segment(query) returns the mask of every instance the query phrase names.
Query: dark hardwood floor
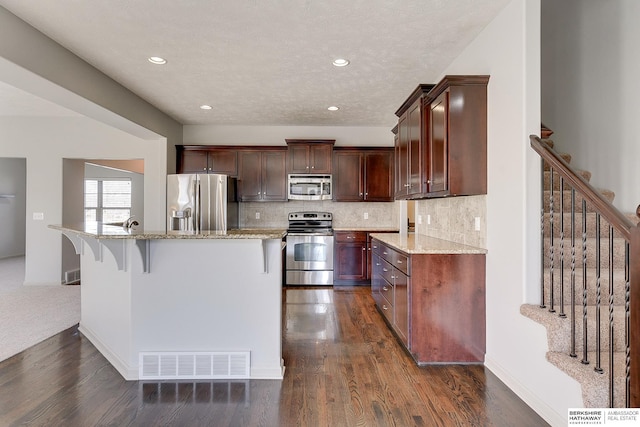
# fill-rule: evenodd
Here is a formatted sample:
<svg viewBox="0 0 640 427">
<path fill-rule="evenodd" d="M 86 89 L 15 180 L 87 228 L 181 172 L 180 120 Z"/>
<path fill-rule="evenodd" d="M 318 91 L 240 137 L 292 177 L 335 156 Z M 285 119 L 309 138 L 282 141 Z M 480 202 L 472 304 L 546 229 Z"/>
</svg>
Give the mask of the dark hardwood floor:
<svg viewBox="0 0 640 427">
<path fill-rule="evenodd" d="M 0 426 L 369 426 L 543 426 L 547 424 L 483 366 L 446 365 L 417 367 L 396 341 L 376 310 L 367 286 L 334 291 L 330 289 L 288 289 L 284 295 L 283 348 L 286 370 L 284 381 L 262 380 L 150 382 L 125 381 L 94 347 L 73 327 L 5 361 L 0 363 Z M 205 334 L 208 327 L 199 324 Z"/>
</svg>

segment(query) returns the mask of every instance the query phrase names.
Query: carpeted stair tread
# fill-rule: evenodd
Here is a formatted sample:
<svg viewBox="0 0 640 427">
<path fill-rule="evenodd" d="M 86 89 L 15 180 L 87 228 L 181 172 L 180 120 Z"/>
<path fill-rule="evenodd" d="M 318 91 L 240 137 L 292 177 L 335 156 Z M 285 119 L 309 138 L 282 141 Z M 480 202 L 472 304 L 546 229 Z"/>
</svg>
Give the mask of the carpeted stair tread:
<svg viewBox="0 0 640 427">
<path fill-rule="evenodd" d="M 536 305 L 524 304 L 521 308 L 521 314 L 541 324 L 547 328 L 547 334 L 549 351 L 570 353 L 571 347 L 571 321 L 570 306 L 565 307 L 566 317 L 559 317 L 559 307 L 555 308 L 557 312 L 550 312 L 549 307 L 543 308 Z M 614 306 L 613 317 L 613 329 L 614 351 L 625 351 L 626 347 L 625 340 L 625 306 Z M 596 332 L 596 314 L 597 310 L 595 306 L 587 306 L 587 351 L 595 351 L 597 347 Z M 609 305 L 600 307 L 601 337 L 600 348 L 606 351 L 609 347 Z M 576 340 L 575 347 L 577 352 L 582 352 L 584 347 L 582 327 L 583 317 L 582 306 L 576 308 Z"/>
<path fill-rule="evenodd" d="M 571 163 L 571 159 L 572 157 L 570 154 L 566 153 L 556 153 L 567 163 Z M 550 167 L 548 163 L 547 162 L 543 162 L 544 164 L 544 171 L 549 171 L 550 169 Z"/>
<path fill-rule="evenodd" d="M 553 191 L 553 208 L 554 212 L 560 212 L 560 199 L 562 193 L 563 204 L 562 208 L 564 212 L 571 212 L 571 191 L 566 190 L 562 192 L 558 191 Z M 543 212 L 551 212 L 551 191 L 547 190 L 544 190 L 543 195 Z M 613 191 L 606 189 L 598 189 L 598 191 L 603 197 L 606 200 L 611 204 L 615 198 L 615 194 Z M 582 212 L 582 203 L 583 197 L 576 192 L 575 197 L 574 212 Z M 588 212 L 593 212 L 594 210 L 592 205 L 587 199 L 586 207 Z"/>
<path fill-rule="evenodd" d="M 549 170 L 544 170 L 544 189 L 548 191 L 551 187 L 551 177 L 553 174 L 553 188 L 557 191 L 560 187 L 560 176 L 557 172 L 553 172 L 553 173 Z M 575 170 L 576 173 L 584 178 L 588 183 L 591 178 L 591 172 L 584 170 Z M 565 181 L 564 190 L 571 190 L 571 186 Z"/>
<path fill-rule="evenodd" d="M 581 385 L 584 406 L 588 408 L 604 408 L 610 406 L 609 399 L 609 354 L 605 351 L 601 356 L 601 366 L 604 372 L 600 373 L 593 371 L 596 364 L 596 356 L 595 352 L 588 353 L 589 364 L 581 364 L 582 354 L 578 354 L 576 358 L 571 357 L 566 353 L 552 352 L 548 352 L 546 356 L 547 360 L 580 383 Z M 614 352 L 614 407 L 625 407 L 626 356 L 624 352 Z"/>
<path fill-rule="evenodd" d="M 587 237 L 596 237 L 596 230 L 597 214 L 594 212 L 585 212 L 586 226 Z M 582 236 L 582 225 L 583 217 L 582 212 L 576 212 L 574 216 L 574 232 L 576 237 L 576 241 L 580 240 Z M 563 221 L 563 226 L 565 238 L 570 241 L 571 237 L 571 226 L 572 228 L 571 218 L 572 214 L 569 212 L 562 213 Z M 559 212 L 554 212 L 553 217 L 553 223 L 554 237 L 560 238 L 561 220 Z M 551 229 L 551 213 L 544 213 L 544 236 L 549 238 Z M 600 217 L 600 236 L 608 239 L 609 233 L 609 222 Z M 631 216 L 627 215 L 627 216 L 633 223 L 634 221 Z M 614 237 L 617 234 L 614 229 Z"/>
<path fill-rule="evenodd" d="M 565 238 L 563 242 L 558 238 L 554 238 L 553 245 L 554 250 L 553 255 L 553 264 L 556 268 L 560 267 L 561 260 L 563 257 L 565 269 L 571 266 L 572 250 L 575 250 L 575 260 L 576 266 L 583 266 L 583 244 L 582 239 L 576 240 L 575 247 L 572 248 L 570 238 Z M 623 268 L 626 260 L 625 255 L 626 241 L 622 238 L 613 238 L 613 268 Z M 587 238 L 585 243 L 586 245 L 586 261 L 589 268 L 597 266 L 597 249 L 598 241 L 594 238 Z M 609 268 L 609 239 L 600 239 L 600 269 Z M 551 241 L 547 238 L 543 242 L 544 258 L 544 266 L 548 268 L 551 264 Z"/>
<path fill-rule="evenodd" d="M 565 269 L 561 277 L 559 269 L 554 269 L 554 305 L 560 305 L 560 293 L 561 279 L 564 279 L 564 298 L 565 304 L 569 304 L 571 300 L 571 269 Z M 624 304 L 626 295 L 625 286 L 626 284 L 625 269 L 614 269 L 614 304 Z M 597 272 L 595 268 L 586 268 L 587 288 L 587 305 L 595 305 L 596 301 L 597 276 Z M 581 306 L 583 297 L 583 268 L 576 268 L 575 273 L 575 303 Z M 601 288 L 601 302 L 604 301 L 608 302 L 609 296 L 609 275 L 608 270 L 601 272 L 600 282 Z M 551 280 L 551 276 L 550 269 L 544 269 L 544 275 L 543 279 L 545 295 L 545 304 L 550 304 L 550 291 L 549 284 Z"/>
</svg>

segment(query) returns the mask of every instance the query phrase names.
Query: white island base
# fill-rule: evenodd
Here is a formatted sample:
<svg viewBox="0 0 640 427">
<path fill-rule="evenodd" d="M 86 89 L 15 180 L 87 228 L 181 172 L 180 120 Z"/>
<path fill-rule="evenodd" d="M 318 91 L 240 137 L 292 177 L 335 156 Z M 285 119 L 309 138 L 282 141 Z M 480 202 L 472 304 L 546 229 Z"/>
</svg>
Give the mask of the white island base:
<svg viewBox="0 0 640 427">
<path fill-rule="evenodd" d="M 227 378 L 282 379 L 284 374 L 281 327 L 282 305 L 282 239 L 228 238 L 178 238 L 172 237 L 143 239 L 134 236 L 112 240 L 103 236 L 94 237 L 62 227 L 52 226 L 61 230 L 72 240 L 81 254 L 81 319 L 79 329 L 127 380 L 150 379 L 184 379 Z"/>
</svg>

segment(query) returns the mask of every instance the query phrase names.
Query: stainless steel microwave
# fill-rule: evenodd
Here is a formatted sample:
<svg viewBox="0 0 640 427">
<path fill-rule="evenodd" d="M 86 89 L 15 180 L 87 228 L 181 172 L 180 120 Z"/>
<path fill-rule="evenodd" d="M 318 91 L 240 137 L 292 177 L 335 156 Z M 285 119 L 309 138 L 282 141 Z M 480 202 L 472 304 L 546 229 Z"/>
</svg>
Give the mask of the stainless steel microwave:
<svg viewBox="0 0 640 427">
<path fill-rule="evenodd" d="M 288 199 L 293 200 L 332 200 L 332 175 L 299 174 L 288 174 Z"/>
</svg>

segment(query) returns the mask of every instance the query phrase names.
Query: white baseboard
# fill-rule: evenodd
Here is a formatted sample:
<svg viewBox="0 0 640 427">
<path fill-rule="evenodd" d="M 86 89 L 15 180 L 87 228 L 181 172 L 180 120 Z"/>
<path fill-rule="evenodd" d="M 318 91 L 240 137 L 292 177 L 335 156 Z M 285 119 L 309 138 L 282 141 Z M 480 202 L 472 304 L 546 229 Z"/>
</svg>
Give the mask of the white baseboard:
<svg viewBox="0 0 640 427">
<path fill-rule="evenodd" d="M 107 346 L 103 344 L 91 330 L 85 327 L 80 323 L 78 329 L 98 350 L 121 375 L 125 380 L 129 381 L 138 380 L 139 378 L 138 366 L 131 367 L 115 354 L 109 350 Z"/>
<path fill-rule="evenodd" d="M 492 372 L 519 397 L 546 421 L 552 426 L 557 427 L 565 427 L 567 423 L 566 413 L 560 414 L 541 399 L 529 389 L 503 369 L 500 365 L 485 355 L 485 366 Z"/>
</svg>

